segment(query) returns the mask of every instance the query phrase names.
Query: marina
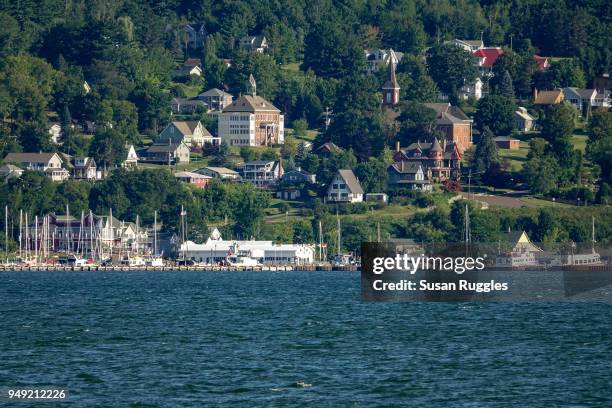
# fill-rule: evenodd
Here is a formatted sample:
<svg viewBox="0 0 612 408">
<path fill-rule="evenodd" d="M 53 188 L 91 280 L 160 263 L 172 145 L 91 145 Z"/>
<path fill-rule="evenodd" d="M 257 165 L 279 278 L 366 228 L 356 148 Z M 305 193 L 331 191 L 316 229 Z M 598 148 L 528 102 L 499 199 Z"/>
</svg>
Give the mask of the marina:
<svg viewBox="0 0 612 408">
<path fill-rule="evenodd" d="M 286 265 L 266 265 L 248 266 L 194 265 L 150 266 L 132 266 L 122 265 L 110 266 L 88 265 L 76 266 L 54 265 L 40 265 L 4 264 L 0 266 L 0 272 L 29 271 L 52 272 L 91 271 L 116 272 L 156 271 L 169 272 L 191 271 L 206 272 L 226 272 L 230 271 L 251 272 L 279 272 L 302 271 L 310 272 L 319 271 L 344 271 L 355 272 L 360 270 L 359 265 L 333 266 L 329 264 L 311 265 L 301 265 L 297 267 Z"/>
</svg>

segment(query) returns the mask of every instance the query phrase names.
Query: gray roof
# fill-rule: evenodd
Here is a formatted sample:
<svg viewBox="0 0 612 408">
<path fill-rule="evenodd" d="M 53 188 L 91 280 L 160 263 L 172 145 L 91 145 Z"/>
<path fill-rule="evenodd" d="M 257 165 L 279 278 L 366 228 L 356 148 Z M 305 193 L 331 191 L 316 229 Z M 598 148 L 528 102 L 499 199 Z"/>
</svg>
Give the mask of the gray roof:
<svg viewBox="0 0 612 408">
<path fill-rule="evenodd" d="M 251 161 L 244 163 L 245 167 L 247 165 L 265 165 L 276 162 L 273 160 L 255 160 Z"/>
<path fill-rule="evenodd" d="M 281 111 L 271 103 L 259 96 L 255 95 L 242 95 L 235 101 L 230 105 L 224 108 L 222 112 L 251 112 L 264 111 L 279 112 Z"/>
<path fill-rule="evenodd" d="M 150 146 L 147 150 L 147 153 L 156 153 L 173 152 L 177 150 L 181 145 L 185 145 L 182 143 L 168 143 L 170 144 L 162 143 L 158 144 L 154 144 Z"/>
<path fill-rule="evenodd" d="M 211 89 L 206 91 L 198 95 L 199 96 L 221 96 L 219 97 L 227 96 L 232 97 L 232 95 L 217 88 L 213 88 Z"/>
<path fill-rule="evenodd" d="M 392 164 L 387 168 L 393 170 L 398 173 L 403 174 L 413 174 L 417 173 L 421 169 L 422 171 L 422 166 L 417 162 L 413 162 L 404 161 L 398 162 Z"/>
<path fill-rule="evenodd" d="M 498 141 L 521 141 L 518 139 L 507 136 L 498 136 L 493 139 L 493 140 L 497 142 Z"/>
<path fill-rule="evenodd" d="M 203 179 L 209 179 L 212 177 L 198 173 L 186 171 L 182 171 L 182 172 L 173 173 L 176 178 L 184 178 Z"/>
<path fill-rule="evenodd" d="M 570 89 L 576 93 L 582 98 L 585 99 L 589 99 L 593 97 L 597 93 L 595 89 L 590 89 L 576 88 L 572 87 L 568 89 Z"/>
<path fill-rule="evenodd" d="M 48 163 L 53 157 L 58 154 L 54 153 L 9 153 L 4 159 L 5 162 L 10 162 L 19 163 L 23 162 L 40 163 Z"/>
<path fill-rule="evenodd" d="M 214 167 L 208 166 L 198 170 L 199 171 L 205 169 L 209 170 L 216 173 L 221 174 L 238 175 L 238 172 L 235 171 L 225 167 Z"/>
<path fill-rule="evenodd" d="M 429 108 L 435 110 L 437 114 L 437 121 L 440 122 L 459 123 L 467 121 L 470 121 L 469 117 L 459 108 L 448 103 L 425 103 L 424 105 Z"/>
<path fill-rule="evenodd" d="M 344 181 L 351 192 L 355 194 L 363 194 L 364 192 L 358 180 L 351 169 L 341 169 L 337 171 L 341 177 Z"/>
</svg>

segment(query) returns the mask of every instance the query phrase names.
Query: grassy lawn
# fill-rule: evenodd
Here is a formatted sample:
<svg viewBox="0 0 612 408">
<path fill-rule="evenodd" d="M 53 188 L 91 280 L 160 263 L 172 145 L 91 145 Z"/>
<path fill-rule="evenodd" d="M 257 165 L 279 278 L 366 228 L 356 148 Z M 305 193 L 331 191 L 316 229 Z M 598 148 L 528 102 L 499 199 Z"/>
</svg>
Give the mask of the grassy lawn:
<svg viewBox="0 0 612 408">
<path fill-rule="evenodd" d="M 520 140 L 521 140 L 519 150 L 498 149 L 500 159 L 506 158 L 510 160 L 510 171 L 517 171 L 521 170 L 529 151 L 529 140 L 535 137 L 540 137 L 540 132 L 532 132 L 522 132 L 513 136 Z M 574 133 L 571 140 L 574 148 L 583 152 L 585 151 L 588 138 L 584 133 L 584 132 L 579 126 Z"/>
<path fill-rule="evenodd" d="M 295 139 L 302 141 L 308 142 L 312 142 L 316 138 L 319 133 L 319 131 L 315 130 L 306 130 L 304 135 L 296 136 L 291 128 L 285 128 L 285 132 L 289 135 L 290 135 L 296 138 Z"/>
<path fill-rule="evenodd" d="M 294 62 L 296 63 L 290 63 L 281 65 L 281 69 L 288 71 L 295 72 L 300 72 L 299 66 L 300 68 L 300 63 Z"/>
<path fill-rule="evenodd" d="M 313 217 L 311 216 L 302 215 L 302 210 L 305 206 L 303 202 L 297 201 L 286 201 L 278 199 L 272 199 L 270 206 L 265 210 L 266 216 L 265 218 L 267 223 L 283 223 L 281 222 L 304 220 L 311 221 Z M 386 218 L 390 218 L 396 220 L 410 216 L 419 210 L 412 206 L 390 205 L 379 209 L 372 209 L 362 214 L 355 214 L 339 215 L 340 219 L 355 220 L 378 220 Z M 288 205 L 287 213 L 280 211 L 284 203 Z M 332 215 L 334 212 L 333 208 L 329 208 Z"/>
<path fill-rule="evenodd" d="M 499 156 L 502 160 L 506 158 L 510 160 L 510 170 L 515 171 L 521 170 L 524 163 L 529 150 L 528 142 L 522 141 L 520 143 L 520 147 L 518 150 L 502 149 L 498 149 Z"/>
<path fill-rule="evenodd" d="M 528 204 L 533 205 L 539 207 L 553 207 L 568 208 L 577 207 L 572 205 L 564 203 L 555 202 L 547 200 L 531 197 L 524 197 L 520 199 L 520 200 Z"/>
<path fill-rule="evenodd" d="M 588 138 L 587 136 L 578 134 L 573 134 L 572 137 L 572 143 L 575 149 L 580 150 L 583 152 L 585 151 Z"/>
</svg>

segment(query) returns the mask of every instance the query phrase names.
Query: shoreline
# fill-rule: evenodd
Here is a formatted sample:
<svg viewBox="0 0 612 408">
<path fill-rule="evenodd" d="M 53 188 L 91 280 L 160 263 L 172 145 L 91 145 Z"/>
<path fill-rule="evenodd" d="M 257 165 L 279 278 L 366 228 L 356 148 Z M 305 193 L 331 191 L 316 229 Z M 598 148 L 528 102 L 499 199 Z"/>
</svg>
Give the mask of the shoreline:
<svg viewBox="0 0 612 408">
<path fill-rule="evenodd" d="M 278 272 L 305 271 L 326 271 L 331 272 L 340 271 L 355 272 L 360 271 L 360 267 L 353 265 L 338 267 L 327 265 L 275 266 L 271 265 L 258 266 L 254 267 L 228 266 L 143 266 L 138 267 L 122 266 L 10 266 L 0 265 L 0 272 L 80 272 L 84 271 L 119 272 L 144 271 L 157 272 L 177 272 L 186 271 L 209 272 Z"/>
</svg>

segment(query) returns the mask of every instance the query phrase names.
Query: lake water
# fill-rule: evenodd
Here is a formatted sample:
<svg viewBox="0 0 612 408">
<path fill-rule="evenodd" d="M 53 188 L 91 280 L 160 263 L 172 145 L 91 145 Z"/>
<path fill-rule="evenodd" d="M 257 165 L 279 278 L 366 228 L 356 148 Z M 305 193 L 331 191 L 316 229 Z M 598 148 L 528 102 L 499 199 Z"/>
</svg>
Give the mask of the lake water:
<svg viewBox="0 0 612 408">
<path fill-rule="evenodd" d="M 0 387 L 57 386 L 69 388 L 69 402 L 49 406 L 194 407 L 227 406 L 246 407 L 345 406 L 508 407 L 612 407 L 612 306 L 604 304 L 565 303 L 516 304 L 508 303 L 361 303 L 358 273 L 303 272 L 279 273 L 104 272 L 0 273 Z"/>
</svg>

